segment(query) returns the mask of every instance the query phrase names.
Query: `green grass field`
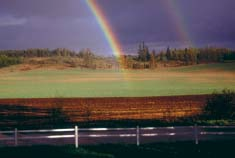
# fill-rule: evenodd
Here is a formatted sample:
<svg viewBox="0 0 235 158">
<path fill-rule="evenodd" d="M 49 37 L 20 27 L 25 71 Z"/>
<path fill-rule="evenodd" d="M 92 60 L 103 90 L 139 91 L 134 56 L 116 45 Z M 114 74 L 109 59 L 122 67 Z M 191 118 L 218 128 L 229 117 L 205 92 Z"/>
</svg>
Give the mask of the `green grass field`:
<svg viewBox="0 0 235 158">
<path fill-rule="evenodd" d="M 179 95 L 202 94 L 209 94 L 216 90 L 219 91 L 225 88 L 235 89 L 235 63 L 223 63 L 221 64 L 200 65 L 184 67 L 148 70 L 124 71 L 124 72 L 112 70 L 84 70 L 76 69 L 54 70 L 50 70 L 42 69 L 26 71 L 15 71 L 11 72 L 12 68 L 8 68 L 0 71 L 0 98 L 36 98 L 59 97 L 117 97 L 161 96 Z"/>
</svg>

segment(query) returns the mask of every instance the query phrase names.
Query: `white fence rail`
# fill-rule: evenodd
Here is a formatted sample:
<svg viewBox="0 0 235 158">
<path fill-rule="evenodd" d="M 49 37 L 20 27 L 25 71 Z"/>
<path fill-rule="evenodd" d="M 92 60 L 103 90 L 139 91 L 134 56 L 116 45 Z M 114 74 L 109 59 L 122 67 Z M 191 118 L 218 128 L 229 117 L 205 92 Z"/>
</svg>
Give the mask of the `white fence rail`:
<svg viewBox="0 0 235 158">
<path fill-rule="evenodd" d="M 196 126 L 187 126 L 165 127 L 145 127 L 141 128 L 138 126 L 135 128 L 79 128 L 76 125 L 74 128 L 62 129 L 52 129 L 30 130 L 20 130 L 16 129 L 12 131 L 0 131 L 0 141 L 10 141 L 16 146 L 21 145 L 18 140 L 37 140 L 48 139 L 48 141 L 52 139 L 74 139 L 74 144 L 77 149 L 79 145 L 79 139 L 84 138 L 90 138 L 90 140 L 97 138 L 111 138 L 109 139 L 116 138 L 121 139 L 128 138 L 132 138 L 136 139 L 136 145 L 139 146 L 142 140 L 153 137 L 157 142 L 160 138 L 169 137 L 173 137 L 182 138 L 187 137 L 198 145 L 200 137 L 207 136 L 213 138 L 216 136 L 228 136 L 235 139 L 235 126 L 200 126 L 194 125 Z"/>
</svg>

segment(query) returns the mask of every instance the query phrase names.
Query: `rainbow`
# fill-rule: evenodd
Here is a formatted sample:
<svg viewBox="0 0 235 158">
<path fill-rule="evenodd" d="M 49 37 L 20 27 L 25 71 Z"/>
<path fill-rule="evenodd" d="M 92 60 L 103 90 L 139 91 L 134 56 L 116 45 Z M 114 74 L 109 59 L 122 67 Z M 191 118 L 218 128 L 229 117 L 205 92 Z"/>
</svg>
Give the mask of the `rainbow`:
<svg viewBox="0 0 235 158">
<path fill-rule="evenodd" d="M 183 42 L 187 42 L 190 46 L 192 45 L 192 41 L 184 19 L 182 18 L 184 17 L 181 12 L 180 9 L 179 5 L 178 5 L 176 0 L 165 0 L 161 1 L 165 7 L 165 10 L 166 8 L 168 14 L 172 21 L 175 25 L 177 33 L 177 35 L 180 39 Z"/>
<path fill-rule="evenodd" d="M 108 42 L 114 55 L 119 59 L 123 54 L 121 45 L 112 29 L 111 25 L 110 24 L 105 16 L 105 15 L 100 7 L 97 3 L 96 0 L 86 0 L 87 5 L 88 5 L 95 17 Z"/>
<path fill-rule="evenodd" d="M 92 12 L 96 19 L 107 40 L 112 51 L 112 52 L 118 60 L 121 65 L 123 64 L 123 53 L 121 45 L 112 28 L 101 8 L 98 4 L 96 0 L 85 0 L 88 6 Z M 191 47 L 192 43 L 192 42 L 189 34 L 187 30 L 187 27 L 183 18 L 184 17 L 181 12 L 180 8 L 175 0 L 163 0 L 162 3 L 175 26 L 176 27 L 177 35 L 180 38 L 181 42 L 187 42 Z"/>
</svg>

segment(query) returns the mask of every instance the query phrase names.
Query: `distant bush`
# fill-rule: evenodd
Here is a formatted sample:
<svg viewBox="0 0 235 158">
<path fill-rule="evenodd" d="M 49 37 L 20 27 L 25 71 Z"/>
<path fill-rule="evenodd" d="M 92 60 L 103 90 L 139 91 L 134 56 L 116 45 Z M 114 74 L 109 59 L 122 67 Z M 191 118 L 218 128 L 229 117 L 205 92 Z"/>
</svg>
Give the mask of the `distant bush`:
<svg viewBox="0 0 235 158">
<path fill-rule="evenodd" d="M 235 60 L 235 52 L 229 52 L 231 53 L 224 54 L 224 60 L 226 61 L 227 60 L 232 61 L 230 60 Z"/>
<path fill-rule="evenodd" d="M 223 93 L 214 92 L 211 97 L 208 98 L 204 109 L 204 113 L 211 119 L 234 119 L 235 117 L 235 91 L 234 91 L 226 89 L 221 92 Z"/>
<path fill-rule="evenodd" d="M 2 67 L 6 67 L 12 65 L 20 64 L 22 62 L 21 58 L 17 57 L 9 57 L 5 55 L 0 55 L 0 69 Z"/>
</svg>

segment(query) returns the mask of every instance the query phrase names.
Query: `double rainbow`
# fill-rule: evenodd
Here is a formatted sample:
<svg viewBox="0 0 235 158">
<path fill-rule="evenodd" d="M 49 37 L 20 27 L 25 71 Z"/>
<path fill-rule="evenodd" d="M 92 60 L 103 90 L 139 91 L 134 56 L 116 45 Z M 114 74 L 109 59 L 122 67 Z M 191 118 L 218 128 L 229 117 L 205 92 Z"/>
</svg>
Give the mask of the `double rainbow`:
<svg viewBox="0 0 235 158">
<path fill-rule="evenodd" d="M 121 45 L 112 28 L 101 8 L 98 4 L 97 1 L 98 0 L 86 0 L 87 5 L 88 5 L 95 17 L 109 44 L 113 54 L 117 57 L 119 62 L 120 62 L 124 61 L 119 57 L 122 57 L 123 53 Z M 192 44 L 187 29 L 186 25 L 184 25 L 185 23 L 182 15 L 181 14 L 179 6 L 178 6 L 174 0 L 162 0 L 163 4 L 168 12 L 169 16 L 171 17 L 173 22 L 176 27 L 176 30 L 181 41 L 189 43 L 190 45 Z"/>
</svg>

